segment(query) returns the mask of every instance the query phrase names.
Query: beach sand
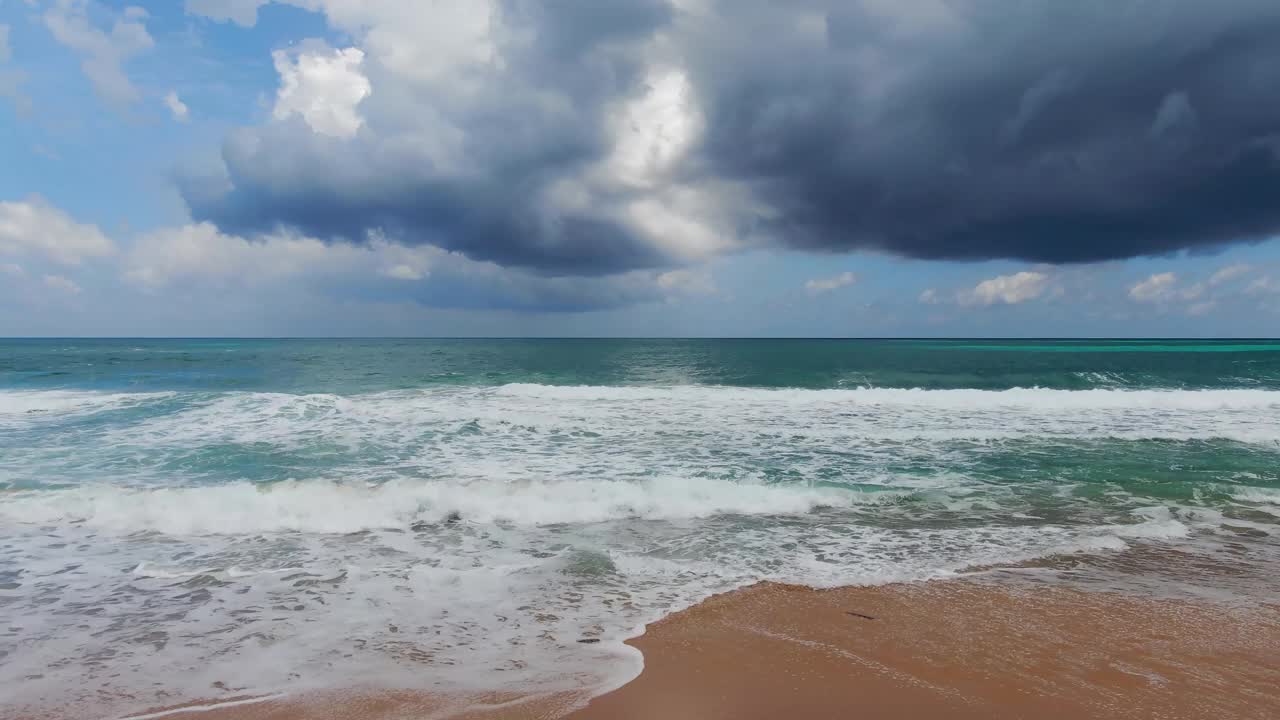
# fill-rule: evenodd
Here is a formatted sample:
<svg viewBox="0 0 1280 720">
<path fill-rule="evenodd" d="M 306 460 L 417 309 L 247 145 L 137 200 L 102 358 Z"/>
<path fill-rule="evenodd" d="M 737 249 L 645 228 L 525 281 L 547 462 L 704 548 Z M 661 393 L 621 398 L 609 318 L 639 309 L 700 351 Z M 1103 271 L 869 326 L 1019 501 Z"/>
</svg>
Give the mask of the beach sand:
<svg viewBox="0 0 1280 720">
<path fill-rule="evenodd" d="M 588 702 L 581 692 L 529 698 L 515 694 L 449 698 L 404 691 L 340 691 L 163 715 L 204 720 L 390 719 L 411 718 L 627 720 L 690 720 L 792 718 L 1179 718 L 1275 718 L 1280 707 L 1280 605 L 1169 600 L 1061 588 L 955 581 L 825 590 L 763 584 L 715 597 L 656 623 L 630 643 L 644 654 L 645 670 L 633 682 Z"/>
<path fill-rule="evenodd" d="M 1274 718 L 1280 705 L 1280 607 L 1244 608 L 1038 587 L 1021 589 L 961 582 L 820 591 L 766 584 L 716 598 L 659 622 L 633 644 L 646 655 L 646 671 L 627 687 L 601 697 L 572 717 L 584 720 L 611 718 L 909 718 L 934 717 L 959 718 Z"/>
</svg>

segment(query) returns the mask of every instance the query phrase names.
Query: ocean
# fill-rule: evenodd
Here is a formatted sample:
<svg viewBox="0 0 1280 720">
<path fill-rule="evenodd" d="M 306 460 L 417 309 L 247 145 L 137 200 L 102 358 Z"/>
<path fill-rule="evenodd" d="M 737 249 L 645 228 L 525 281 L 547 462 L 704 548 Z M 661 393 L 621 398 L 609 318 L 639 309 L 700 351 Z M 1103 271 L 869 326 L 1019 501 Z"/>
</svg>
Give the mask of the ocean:
<svg viewBox="0 0 1280 720">
<path fill-rule="evenodd" d="M 121 713 L 209 696 L 212 688 L 248 693 L 372 683 L 449 692 L 618 685 L 636 674 L 642 659 L 621 642 L 655 620 L 716 593 L 767 580 L 821 587 L 969 576 L 1248 603 L 1268 598 L 1280 569 L 1280 341 L 679 340 L 61 340 L 0 340 L 0 695 L 10 707 L 86 707 Z"/>
</svg>

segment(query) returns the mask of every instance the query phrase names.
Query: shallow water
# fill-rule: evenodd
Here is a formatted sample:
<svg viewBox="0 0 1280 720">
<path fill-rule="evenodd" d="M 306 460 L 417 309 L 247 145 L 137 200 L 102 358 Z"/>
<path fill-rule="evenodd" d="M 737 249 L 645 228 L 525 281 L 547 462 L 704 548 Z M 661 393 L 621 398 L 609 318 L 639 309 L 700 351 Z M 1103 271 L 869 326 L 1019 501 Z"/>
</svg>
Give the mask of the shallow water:
<svg viewBox="0 0 1280 720">
<path fill-rule="evenodd" d="M 1093 566 L 1089 581 L 1144 592 L 1188 593 L 1242 603 L 1270 596 L 1280 560 L 1280 348 L 1273 341 L 1185 342 L 423 340 L 0 341 L 0 690 L 0 695 L 29 705 L 85 701 L 131 709 L 205 694 L 214 683 L 258 691 L 376 681 L 453 690 L 526 685 L 551 688 L 633 673 L 635 660 L 616 644 L 640 625 L 716 592 L 764 579 L 823 586 L 940 577 L 1011 564 L 1046 581 L 1071 583 L 1076 565 Z"/>
</svg>

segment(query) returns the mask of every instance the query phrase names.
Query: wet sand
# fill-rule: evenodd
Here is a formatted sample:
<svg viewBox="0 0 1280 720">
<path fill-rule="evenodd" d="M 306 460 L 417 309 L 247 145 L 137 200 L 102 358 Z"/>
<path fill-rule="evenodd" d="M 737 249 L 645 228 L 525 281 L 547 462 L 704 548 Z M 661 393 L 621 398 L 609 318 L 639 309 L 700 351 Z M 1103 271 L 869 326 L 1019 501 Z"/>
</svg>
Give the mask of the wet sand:
<svg viewBox="0 0 1280 720">
<path fill-rule="evenodd" d="M 1243 608 L 1046 588 L 1022 589 L 958 582 L 822 591 L 766 584 L 716 598 L 655 624 L 646 635 L 632 642 L 646 657 L 646 670 L 632 684 L 594 700 L 575 720 L 647 718 L 685 719 L 818 718 L 1274 718 L 1280 705 L 1280 606 Z"/>
<path fill-rule="evenodd" d="M 1108 593 L 950 581 L 821 591 L 766 583 L 716 597 L 652 625 L 644 635 L 629 642 L 645 656 L 644 673 L 626 686 L 588 702 L 580 692 L 530 698 L 514 694 L 447 698 L 406 691 L 345 691 L 167 713 L 163 717 L 209 720 L 390 719 L 411 718 L 627 720 L 745 720 L 773 718 L 1073 718 L 1274 718 L 1280 705 L 1280 604 L 1237 606 L 1210 602 L 1163 600 Z"/>
</svg>

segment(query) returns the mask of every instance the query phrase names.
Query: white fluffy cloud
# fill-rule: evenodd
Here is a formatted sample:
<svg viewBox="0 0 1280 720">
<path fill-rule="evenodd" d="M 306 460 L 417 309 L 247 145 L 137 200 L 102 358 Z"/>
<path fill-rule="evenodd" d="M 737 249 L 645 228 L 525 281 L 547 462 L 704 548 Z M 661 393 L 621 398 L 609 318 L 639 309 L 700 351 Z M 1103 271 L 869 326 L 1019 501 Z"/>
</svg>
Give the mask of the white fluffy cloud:
<svg viewBox="0 0 1280 720">
<path fill-rule="evenodd" d="M 831 277 L 812 279 L 806 282 L 805 287 L 808 292 L 812 294 L 818 294 L 834 290 L 854 284 L 857 280 L 857 275 L 851 272 L 844 272 Z"/>
<path fill-rule="evenodd" d="M 1262 295 L 1270 280 L 1268 276 L 1257 277 L 1245 286 L 1240 285 L 1241 280 L 1260 271 L 1257 267 L 1242 262 L 1219 268 L 1206 278 L 1187 284 L 1174 272 L 1155 273 L 1131 286 L 1128 293 L 1132 301 L 1156 305 L 1161 311 L 1175 309 L 1194 317 L 1204 316 L 1222 307 L 1226 307 L 1247 297 Z"/>
<path fill-rule="evenodd" d="M 38 255 L 64 265 L 79 265 L 84 259 L 110 255 L 115 252 L 115 244 L 94 225 L 78 223 L 67 214 L 37 196 L 24 201 L 0 202 L 0 255 Z"/>
<path fill-rule="evenodd" d="M 1178 278 L 1174 272 L 1165 272 L 1151 275 L 1145 279 L 1133 285 L 1130 289 L 1128 294 L 1133 300 L 1146 303 L 1167 301 L 1175 297 L 1175 289 Z"/>
<path fill-rule="evenodd" d="M 363 46 L 377 57 L 380 64 L 402 76 L 425 82 L 445 79 L 466 66 L 488 62 L 493 59 L 494 0 L 433 0 L 429 3 L 418 3 L 401 0 L 278 0 L 284 3 L 323 13 L 333 27 L 361 39 Z M 245 26 L 256 24 L 258 10 L 271 0 L 186 0 L 186 11 L 220 21 L 230 21 Z"/>
<path fill-rule="evenodd" d="M 1216 287 L 1237 279 L 1253 271 L 1254 267 L 1248 264 L 1240 263 L 1227 266 L 1222 268 L 1217 271 L 1209 278 L 1208 283 L 1209 287 Z"/>
<path fill-rule="evenodd" d="M 1054 285 L 1054 278 L 1045 272 L 1033 271 L 1024 271 L 1012 274 L 996 276 L 977 283 L 974 287 L 952 291 L 941 291 L 936 288 L 927 288 L 918 295 L 917 300 L 920 304 L 933 305 L 953 304 L 975 307 L 989 307 L 995 305 L 1016 305 L 1047 296 L 1053 298 L 1062 296 L 1066 290 L 1060 285 Z"/>
<path fill-rule="evenodd" d="M 364 122 L 356 107 L 371 94 L 371 83 L 360 71 L 365 55 L 359 48 L 334 49 L 319 47 L 293 52 L 278 50 L 272 53 L 275 66 L 281 81 L 272 115 L 279 121 L 298 114 L 315 133 L 343 138 L 354 136 Z"/>
<path fill-rule="evenodd" d="M 645 92 L 614 109 L 611 129 L 615 137 L 613 151 L 607 163 L 607 170 L 620 182 L 642 188 L 651 188 L 663 180 L 665 175 L 702 132 L 703 119 L 687 77 L 680 70 L 653 71 L 645 85 Z"/>
<path fill-rule="evenodd" d="M 189 109 L 187 105 L 183 103 L 175 91 L 170 91 L 164 98 L 164 103 L 171 113 L 175 120 L 182 122 L 187 122 L 189 118 Z"/>
<path fill-rule="evenodd" d="M 380 64 L 405 77 L 427 82 L 448 77 L 469 65 L 485 63 L 493 59 L 494 0 L 434 0 L 429 3 L 409 3 L 403 0 L 279 0 L 281 4 L 295 5 L 325 15 L 333 27 L 360 39 L 363 46 L 378 58 Z M 257 11 L 271 0 L 187 0 L 187 12 L 218 20 L 227 20 L 248 27 L 257 22 Z"/>
<path fill-rule="evenodd" d="M 253 281 L 343 269 L 355 263 L 364 264 L 365 257 L 373 251 L 345 244 L 328 245 L 316 239 L 285 235 L 274 236 L 255 241 L 222 233 L 209 222 L 162 229 L 145 235 L 135 242 L 126 260 L 126 278 L 139 285 L 156 288 L 192 279 Z"/>
<path fill-rule="evenodd" d="M 1044 272 L 1023 271 L 1010 275 L 999 276 L 980 282 L 973 289 L 959 293 L 957 301 L 963 305 L 989 306 L 996 304 L 1019 304 L 1040 297 L 1047 289 L 1050 279 Z"/>
<path fill-rule="evenodd" d="M 489 62 L 494 58 L 493 37 L 497 1 L 493 0 L 433 0 L 429 3 L 406 2 L 402 0 L 287 0 L 292 4 L 325 14 L 331 25 L 361 40 L 361 45 L 377 58 L 379 64 L 401 77 L 424 83 L 456 80 L 455 75 L 472 66 Z"/>
<path fill-rule="evenodd" d="M 82 70 L 90 80 L 99 96 L 113 104 L 124 105 L 138 100 L 141 95 L 125 73 L 123 66 L 128 59 L 153 47 L 154 42 L 143 23 L 147 16 L 146 11 L 138 7 L 128 7 L 114 19 L 109 31 L 94 26 L 89 19 L 86 0 L 59 0 L 44 13 L 44 23 L 58 42 L 83 56 Z"/>
<path fill-rule="evenodd" d="M 1156 273 L 1133 285 L 1129 291 L 1129 297 L 1137 302 L 1150 303 L 1165 303 L 1179 300 L 1188 302 L 1198 300 L 1203 297 L 1210 288 L 1228 281 L 1238 273 L 1234 268 L 1226 268 L 1210 278 L 1208 283 L 1200 282 L 1184 287 L 1178 287 L 1178 276 L 1172 272 Z M 1221 277 L 1225 271 L 1232 271 Z"/>
</svg>

